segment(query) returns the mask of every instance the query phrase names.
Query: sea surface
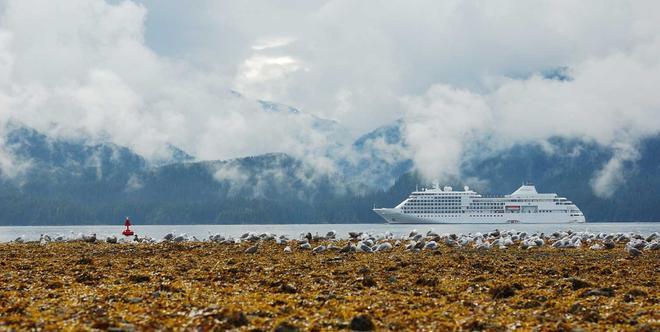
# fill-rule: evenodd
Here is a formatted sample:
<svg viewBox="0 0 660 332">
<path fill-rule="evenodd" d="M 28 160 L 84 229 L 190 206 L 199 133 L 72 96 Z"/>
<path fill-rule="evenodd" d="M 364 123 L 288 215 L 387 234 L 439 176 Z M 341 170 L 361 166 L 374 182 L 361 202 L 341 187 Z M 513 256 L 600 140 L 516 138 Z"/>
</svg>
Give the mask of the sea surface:
<svg viewBox="0 0 660 332">
<path fill-rule="evenodd" d="M 610 222 L 606 223 L 560 224 L 518 224 L 514 225 L 498 224 L 435 224 L 431 225 L 421 224 L 311 224 L 243 225 L 137 225 L 131 228 L 141 237 L 151 237 L 158 240 L 168 233 L 181 234 L 187 234 L 190 238 L 195 237 L 200 240 L 207 239 L 210 234 L 220 234 L 226 237 L 238 237 L 246 232 L 263 233 L 273 233 L 279 235 L 287 235 L 293 238 L 298 238 L 300 234 L 309 232 L 323 235 L 332 230 L 336 232 L 338 237 L 343 238 L 348 237 L 348 232 L 367 232 L 375 234 L 391 232 L 396 236 L 407 234 L 413 230 L 424 232 L 432 230 L 438 233 L 464 233 L 489 232 L 495 229 L 525 231 L 529 233 L 538 232 L 550 232 L 566 230 L 610 233 L 629 232 L 639 233 L 647 235 L 654 232 L 660 232 L 660 222 Z M 121 237 L 121 232 L 124 228 L 123 225 L 91 225 L 87 226 L 0 226 L 0 242 L 8 242 L 20 237 L 27 241 L 39 239 L 41 234 L 47 234 L 52 237 L 60 235 L 70 239 L 76 238 L 82 234 L 88 234 L 95 233 L 100 240 L 110 235 Z"/>
</svg>

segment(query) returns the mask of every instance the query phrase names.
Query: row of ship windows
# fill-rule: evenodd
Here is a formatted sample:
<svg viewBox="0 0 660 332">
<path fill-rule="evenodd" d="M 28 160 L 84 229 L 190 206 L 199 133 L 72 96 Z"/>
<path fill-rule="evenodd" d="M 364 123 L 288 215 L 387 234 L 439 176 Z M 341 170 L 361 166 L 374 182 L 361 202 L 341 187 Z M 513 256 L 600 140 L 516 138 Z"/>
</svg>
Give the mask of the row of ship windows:
<svg viewBox="0 0 660 332">
<path fill-rule="evenodd" d="M 408 201 L 413 202 L 459 202 L 462 200 L 458 199 L 433 199 L 435 200 L 427 199 L 411 199 Z"/>
<path fill-rule="evenodd" d="M 474 205 L 503 205 L 508 202 L 552 202 L 549 200 L 525 199 L 515 199 L 505 202 L 499 202 L 489 201 L 491 202 L 486 201 L 484 202 L 474 201 L 469 204 Z M 461 198 L 453 199 L 443 199 L 438 198 L 434 199 L 411 199 L 407 202 L 428 202 L 432 203 L 437 202 L 461 202 Z M 558 205 L 570 205 L 573 203 L 569 201 L 554 201 Z"/>
<path fill-rule="evenodd" d="M 460 203 L 447 203 L 443 204 L 425 203 L 418 203 L 414 202 L 410 203 L 411 202 L 407 203 L 406 202 L 406 206 L 460 206 Z"/>
<path fill-rule="evenodd" d="M 408 202 L 404 205 L 407 206 L 461 206 L 461 204 L 459 203 L 447 203 L 441 204 L 430 202 L 429 203 L 423 202 Z M 473 203 L 468 206 L 468 208 L 484 208 L 495 207 L 495 208 L 504 206 L 504 203 Z"/>
<path fill-rule="evenodd" d="M 416 217 L 439 217 L 448 218 L 459 217 L 463 217 L 459 215 L 440 215 L 426 214 L 422 214 L 424 215 L 419 215 Z"/>
<path fill-rule="evenodd" d="M 546 198 L 542 199 L 509 199 L 506 201 L 513 202 L 559 202 L 566 201 L 566 199 L 553 199 Z M 453 199 L 460 200 L 462 196 L 452 195 L 445 195 L 429 194 L 423 193 L 425 194 L 412 194 L 411 196 L 417 197 L 418 196 L 434 196 L 433 199 Z M 431 199 L 431 197 L 419 197 L 417 198 Z M 494 196 L 497 197 L 503 197 L 501 196 Z"/>
<path fill-rule="evenodd" d="M 561 199 L 511 199 L 507 201 L 514 202 L 557 202 L 555 203 L 566 205 L 571 204 L 573 203 L 564 199 L 560 200 Z"/>
<path fill-rule="evenodd" d="M 408 206 L 404 206 L 403 209 L 409 209 L 428 210 L 437 210 L 435 209 L 442 210 L 454 210 L 461 209 L 461 207 L 453 207 L 449 206 L 445 207 L 420 207 L 414 206 L 416 207 Z"/>
<path fill-rule="evenodd" d="M 415 217 L 420 217 L 424 218 L 435 217 L 451 218 L 458 217 L 464 217 L 460 215 L 444 215 L 426 214 L 422 214 Z M 469 215 L 469 217 L 504 217 L 504 215 Z"/>
<path fill-rule="evenodd" d="M 406 213 L 418 213 L 425 214 L 431 212 L 430 210 L 435 213 L 456 213 L 460 211 L 453 211 L 450 209 L 408 209 L 404 207 L 403 211 Z M 522 213 L 547 213 L 560 212 L 565 213 L 569 211 L 565 210 L 538 210 L 537 212 L 531 211 L 526 211 Z M 512 213 L 521 213 L 521 211 L 509 211 Z M 505 212 L 499 211 L 494 211 L 501 214 Z M 465 211 L 461 211 L 460 213 L 465 213 Z M 574 215 L 579 216 L 579 213 Z M 470 212 L 476 212 L 474 211 L 467 211 Z"/>
<path fill-rule="evenodd" d="M 410 195 L 415 196 L 434 196 L 453 197 L 460 197 L 460 195 L 466 195 L 464 194 L 458 194 L 454 193 L 450 194 L 446 193 L 413 193 Z"/>
</svg>

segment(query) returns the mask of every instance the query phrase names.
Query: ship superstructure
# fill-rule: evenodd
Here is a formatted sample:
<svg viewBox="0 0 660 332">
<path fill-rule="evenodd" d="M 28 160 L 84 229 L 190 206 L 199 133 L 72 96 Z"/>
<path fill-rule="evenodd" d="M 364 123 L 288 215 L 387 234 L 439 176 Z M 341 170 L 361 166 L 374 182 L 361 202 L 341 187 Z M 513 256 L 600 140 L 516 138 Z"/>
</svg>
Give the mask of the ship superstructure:
<svg viewBox="0 0 660 332">
<path fill-rule="evenodd" d="M 450 187 L 439 188 L 438 184 L 429 189 L 416 190 L 406 199 L 394 208 L 375 208 L 372 210 L 385 219 L 389 223 L 576 223 L 585 222 L 585 217 L 577 206 L 569 200 L 554 193 L 538 193 L 534 185 L 530 183 L 526 183 L 509 195 L 482 195 L 465 186 L 463 191 L 455 191 Z"/>
</svg>

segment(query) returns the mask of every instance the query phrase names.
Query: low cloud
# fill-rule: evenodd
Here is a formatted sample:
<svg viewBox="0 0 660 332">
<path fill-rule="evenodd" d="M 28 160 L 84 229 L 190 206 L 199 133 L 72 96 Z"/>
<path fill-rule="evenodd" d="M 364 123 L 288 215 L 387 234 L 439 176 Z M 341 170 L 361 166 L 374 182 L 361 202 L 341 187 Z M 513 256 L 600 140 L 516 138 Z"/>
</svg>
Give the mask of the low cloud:
<svg viewBox="0 0 660 332">
<path fill-rule="evenodd" d="M 630 166 L 640 157 L 638 151 L 632 146 L 625 144 L 616 144 L 614 151 L 614 155 L 594 176 L 591 181 L 591 185 L 595 194 L 602 198 L 610 198 L 615 192 L 617 187 L 623 183 L 633 170 Z"/>
<path fill-rule="evenodd" d="M 589 140 L 611 148 L 615 151 L 614 156 L 591 181 L 595 194 L 604 195 L 625 177 L 624 162 L 634 162 L 637 158 L 636 144 L 642 139 L 660 133 L 660 95 L 653 92 L 653 87 L 660 85 L 660 38 L 655 38 L 630 49 L 625 53 L 618 53 L 599 58 L 592 58 L 576 64 L 570 68 L 571 80 L 550 79 L 537 74 L 525 79 L 500 79 L 490 90 L 480 93 L 474 93 L 441 85 L 435 85 L 422 97 L 413 96 L 405 99 L 409 107 L 405 118 L 407 131 L 406 140 L 413 152 L 414 163 L 424 176 L 431 178 L 455 175 L 460 161 L 466 151 L 465 146 L 476 137 L 490 137 L 489 144 L 496 148 L 505 148 L 516 142 L 543 142 L 552 137 L 571 137 Z M 548 153 L 552 153 L 552 147 L 547 147 Z"/>
<path fill-rule="evenodd" d="M 390 2 L 379 6 L 342 0 L 301 2 L 284 6 L 271 2 L 229 2 L 201 1 L 194 10 L 185 4 L 141 1 L 66 0 L 46 3 L 34 0 L 0 0 L 0 136 L 4 137 L 8 121 L 23 123 L 55 138 L 83 140 L 92 144 L 109 141 L 129 148 L 150 160 L 166 160 L 173 144 L 201 160 L 227 159 L 272 152 L 284 152 L 302 160 L 315 172 L 334 175 L 341 171 L 341 163 L 358 164 L 365 157 L 349 145 L 359 135 L 402 118 L 403 145 L 371 141 L 382 159 L 394 163 L 411 157 L 417 169 L 429 179 L 455 176 L 471 141 L 487 138 L 492 150 L 502 149 L 520 142 L 542 142 L 553 136 L 587 139 L 619 151 L 622 144 L 627 152 L 618 152 L 590 182 L 597 194 L 620 182 L 624 164 L 635 161 L 635 143 L 660 131 L 660 100 L 655 90 L 660 84 L 660 25 L 655 14 L 660 10 L 658 1 L 542 1 L 531 5 L 514 1 L 492 4 L 463 1 L 436 1 Z M 18 174 L 22 164 L 0 140 L 0 170 L 4 176 Z M 260 100 L 271 100 L 298 107 L 299 112 L 265 109 Z M 316 178 L 305 171 L 299 177 L 306 182 Z"/>
<path fill-rule="evenodd" d="M 141 189 L 145 186 L 142 180 L 139 175 L 133 174 L 129 177 L 129 178 L 126 184 L 125 191 L 128 192 L 133 192 Z"/>
</svg>

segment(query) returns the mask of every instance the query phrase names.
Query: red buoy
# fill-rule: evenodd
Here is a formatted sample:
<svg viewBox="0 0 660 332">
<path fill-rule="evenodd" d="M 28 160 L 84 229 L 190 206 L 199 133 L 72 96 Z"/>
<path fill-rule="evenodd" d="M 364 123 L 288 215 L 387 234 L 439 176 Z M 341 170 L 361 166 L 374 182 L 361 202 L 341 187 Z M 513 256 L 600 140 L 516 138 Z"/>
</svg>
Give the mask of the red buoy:
<svg viewBox="0 0 660 332">
<path fill-rule="evenodd" d="M 130 236 L 134 235 L 134 233 L 131 229 L 130 231 L 130 226 L 132 225 L 129 218 L 127 216 L 124 224 L 126 228 L 122 233 L 125 236 Z"/>
</svg>

